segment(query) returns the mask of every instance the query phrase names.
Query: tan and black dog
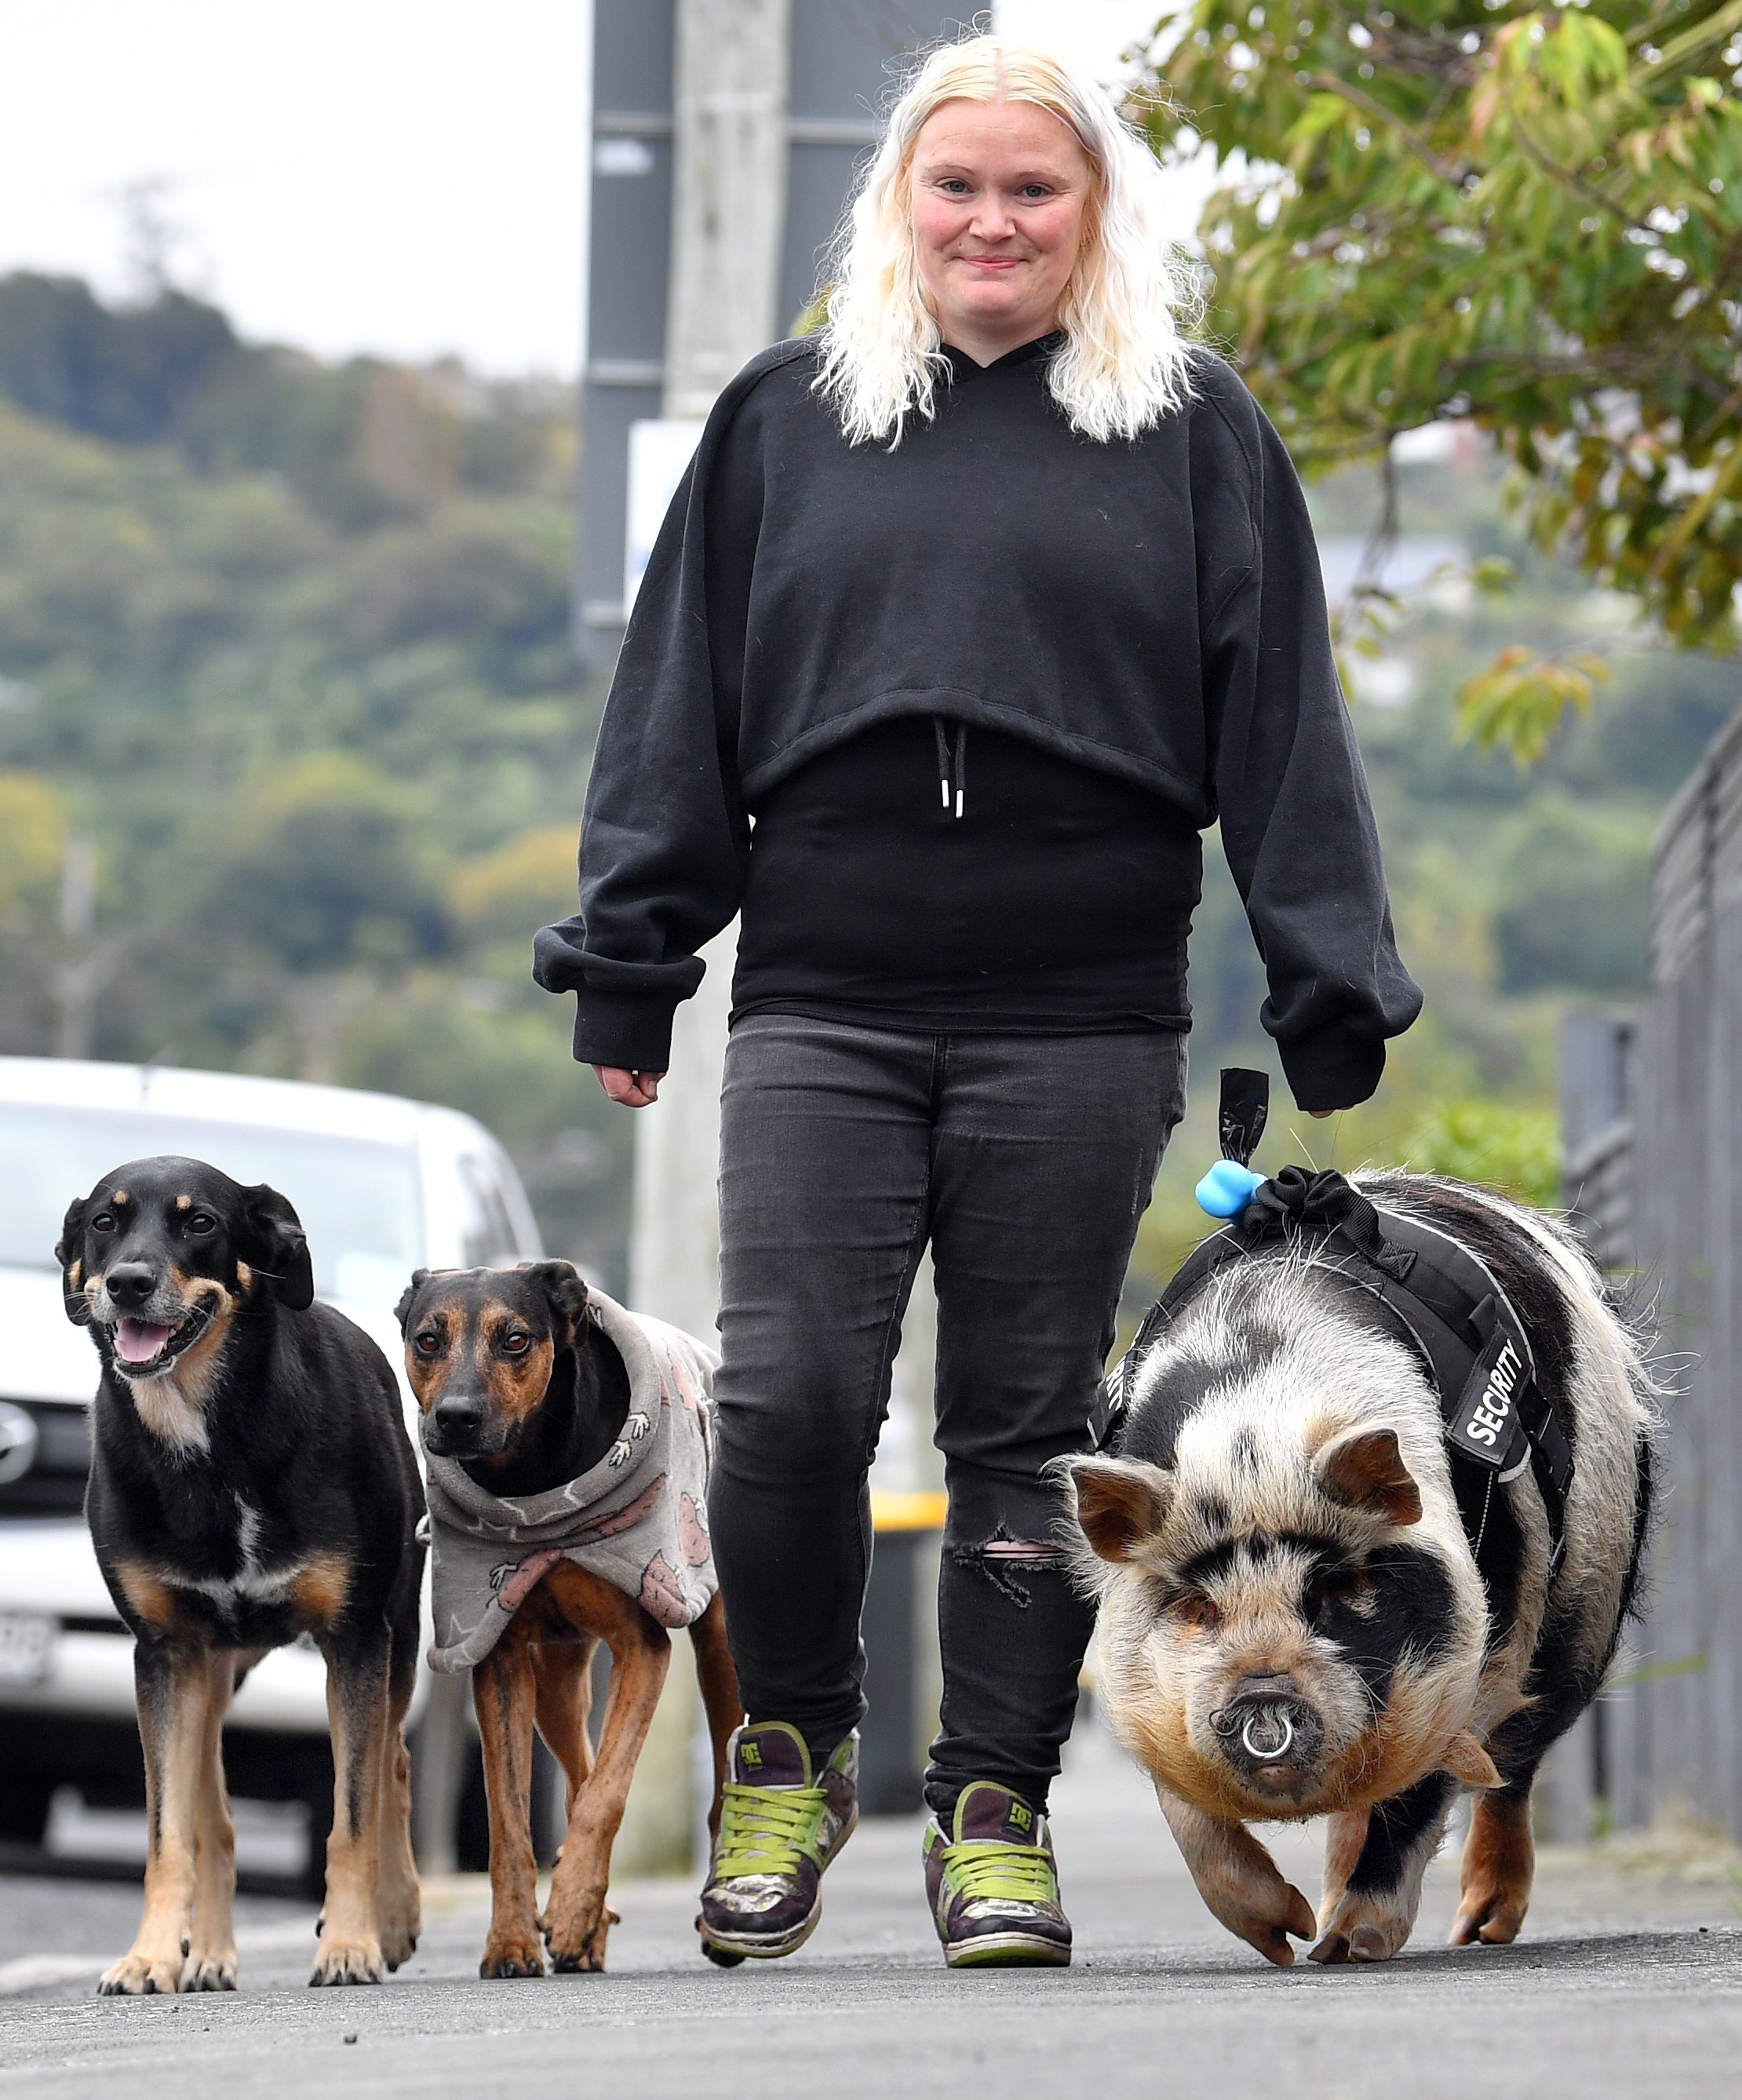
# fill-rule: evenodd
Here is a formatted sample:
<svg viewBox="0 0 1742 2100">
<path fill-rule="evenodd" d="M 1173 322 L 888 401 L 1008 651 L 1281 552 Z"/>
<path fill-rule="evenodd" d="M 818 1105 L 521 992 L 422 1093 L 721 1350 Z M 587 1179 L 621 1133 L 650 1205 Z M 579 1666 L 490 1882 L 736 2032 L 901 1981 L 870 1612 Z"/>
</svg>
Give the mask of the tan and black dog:
<svg viewBox="0 0 1742 2100">
<path fill-rule="evenodd" d="M 103 1366 L 92 1413 L 92 1464 L 86 1508 L 98 1560 L 118 1611 L 133 1632 L 139 1722 L 144 1755 L 149 1837 L 143 1914 L 134 1946 L 101 1979 L 104 1995 L 235 1988 L 234 1839 L 219 1743 L 223 1718 L 237 1684 L 263 1653 L 308 1635 L 325 1657 L 336 1781 L 324 1908 L 311 1983 L 375 1983 L 414 1950 L 420 1926 L 419 1889 L 410 1843 L 409 1768 L 403 1725 L 415 1678 L 422 1550 L 415 1536 L 422 1495 L 392 1367 L 362 1330 L 314 1299 L 313 1274 L 302 1228 L 286 1198 L 264 1185 L 245 1188 L 207 1163 L 166 1156 L 121 1166 L 68 1207 L 58 1248 L 68 1317 L 91 1331 Z"/>
<path fill-rule="evenodd" d="M 665 1679 L 670 1658 L 668 1569 L 657 1559 L 658 1587 L 643 1583 L 639 1595 L 558 1551 L 520 1546 L 494 1574 L 501 1629 L 471 1668 L 487 1792 L 492 1916 L 479 1974 L 496 1979 L 544 1974 L 545 1948 L 553 1971 L 602 1970 L 613 1914 L 606 1906 L 611 1855 L 633 1772 Z M 417 1272 L 397 1308 L 432 1466 L 430 1493 L 440 1648 L 448 1549 L 438 1485 L 449 1461 L 488 1496 L 520 1508 L 610 1466 L 650 1431 L 648 1415 L 632 1410 L 631 1379 L 622 1353 L 590 1314 L 588 1287 L 569 1263 L 549 1260 L 508 1271 Z M 743 1716 L 717 1593 L 688 1625 L 715 1754 L 712 1828 L 717 1825 L 728 1736 Z M 566 1771 L 568 1824 L 542 1917 L 537 1912 L 529 1810 L 534 1725 Z M 589 1742 L 590 1662 L 602 1641 L 613 1662 L 598 1753 Z M 682 1514 L 689 1534 L 705 1539 L 693 1507 Z"/>
</svg>

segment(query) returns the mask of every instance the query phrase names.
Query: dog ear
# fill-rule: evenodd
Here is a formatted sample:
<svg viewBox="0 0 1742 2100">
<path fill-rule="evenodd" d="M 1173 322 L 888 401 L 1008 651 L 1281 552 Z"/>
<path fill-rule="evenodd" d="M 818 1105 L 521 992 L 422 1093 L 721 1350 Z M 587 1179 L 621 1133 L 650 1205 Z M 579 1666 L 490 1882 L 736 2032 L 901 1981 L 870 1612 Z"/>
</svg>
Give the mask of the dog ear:
<svg viewBox="0 0 1742 2100">
<path fill-rule="evenodd" d="M 245 1233 L 247 1265 L 268 1286 L 279 1302 L 292 1310 L 307 1309 L 315 1295 L 312 1266 L 303 1229 L 293 1207 L 284 1195 L 263 1183 L 247 1189 Z"/>
<path fill-rule="evenodd" d="M 544 1290 L 559 1337 L 559 1347 L 573 1347 L 584 1328 L 589 1301 L 588 1287 L 572 1264 L 561 1259 L 518 1264 L 519 1271 Z"/>
<path fill-rule="evenodd" d="M 1321 1489 L 1335 1502 L 1384 1517 L 1396 1525 L 1411 1525 L 1421 1520 L 1422 1507 L 1418 1485 L 1403 1460 L 1396 1433 L 1389 1427 L 1352 1429 L 1332 1438 L 1315 1456 L 1314 1470 Z"/>
<path fill-rule="evenodd" d="M 409 1312 L 417 1295 L 433 1272 L 426 1268 L 418 1268 L 413 1272 L 409 1282 L 395 1308 L 395 1317 L 403 1335 L 407 1331 Z"/>
<path fill-rule="evenodd" d="M 60 1236 L 54 1252 L 62 1273 L 64 1308 L 69 1321 L 77 1326 L 88 1326 L 90 1321 L 90 1305 L 83 1292 L 84 1231 L 89 1199 L 74 1199 L 65 1213 Z"/>
<path fill-rule="evenodd" d="M 1175 1495 L 1173 1476 L 1145 1462 L 1086 1457 L 1072 1460 L 1065 1471 L 1071 1484 L 1076 1519 L 1093 1551 L 1103 1560 L 1118 1563 L 1135 1558 L 1143 1544 L 1161 1530 Z"/>
</svg>

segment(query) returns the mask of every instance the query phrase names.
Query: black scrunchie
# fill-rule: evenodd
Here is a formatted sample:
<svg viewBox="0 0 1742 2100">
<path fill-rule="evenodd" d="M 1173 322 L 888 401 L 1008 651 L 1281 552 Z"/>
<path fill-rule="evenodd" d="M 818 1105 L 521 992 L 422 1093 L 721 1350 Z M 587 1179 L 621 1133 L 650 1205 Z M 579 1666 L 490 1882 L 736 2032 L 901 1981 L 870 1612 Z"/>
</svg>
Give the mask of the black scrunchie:
<svg viewBox="0 0 1742 2100">
<path fill-rule="evenodd" d="M 1338 1233 L 1361 1255 L 1388 1273 L 1401 1276 L 1411 1264 L 1412 1257 L 1387 1244 L 1378 1210 L 1339 1173 L 1289 1166 L 1255 1190 L 1238 1224 L 1241 1237 L 1250 1248 L 1271 1238 L 1294 1236 L 1319 1238 Z"/>
</svg>

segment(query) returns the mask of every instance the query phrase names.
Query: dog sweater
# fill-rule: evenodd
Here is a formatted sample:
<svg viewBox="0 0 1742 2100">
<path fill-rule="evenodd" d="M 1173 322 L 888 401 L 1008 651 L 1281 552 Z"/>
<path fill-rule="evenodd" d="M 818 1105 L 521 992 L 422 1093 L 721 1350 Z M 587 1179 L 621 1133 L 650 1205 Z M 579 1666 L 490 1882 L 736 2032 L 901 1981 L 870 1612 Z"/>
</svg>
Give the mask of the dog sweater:
<svg viewBox="0 0 1742 2100">
<path fill-rule="evenodd" d="M 476 1483 L 455 1459 L 430 1456 L 427 1464 L 434 1638 L 428 1658 L 433 1669 L 453 1674 L 470 1669 L 487 1654 L 545 1572 L 562 1558 L 576 1562 L 637 1599 L 661 1626 L 682 1628 L 699 1617 L 718 1589 L 707 1526 L 706 1492 L 712 1448 L 712 1385 L 718 1357 L 691 1336 L 653 1318 L 631 1312 L 595 1290 L 590 1295 L 590 1315 L 621 1355 L 630 1379 L 630 1408 L 620 1437 L 602 1460 L 573 1482 L 535 1495 L 503 1499 Z"/>
</svg>

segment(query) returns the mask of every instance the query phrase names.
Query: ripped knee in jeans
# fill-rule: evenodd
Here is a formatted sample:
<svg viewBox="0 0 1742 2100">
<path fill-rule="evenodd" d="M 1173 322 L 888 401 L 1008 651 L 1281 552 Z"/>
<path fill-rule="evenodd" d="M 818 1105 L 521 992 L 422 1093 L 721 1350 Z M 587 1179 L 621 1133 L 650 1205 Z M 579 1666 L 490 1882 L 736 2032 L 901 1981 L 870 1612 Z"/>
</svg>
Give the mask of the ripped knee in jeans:
<svg viewBox="0 0 1742 2100">
<path fill-rule="evenodd" d="M 1002 1520 L 989 1538 L 975 1545 L 950 1546 L 950 1559 L 957 1567 L 979 1570 L 1008 1600 L 1023 1611 L 1030 1608 L 1033 1599 L 1027 1586 L 1020 1578 L 1025 1575 L 1065 1570 L 1069 1564 L 1064 1549 L 1052 1541 L 1014 1538 Z"/>
</svg>

